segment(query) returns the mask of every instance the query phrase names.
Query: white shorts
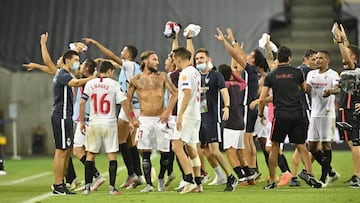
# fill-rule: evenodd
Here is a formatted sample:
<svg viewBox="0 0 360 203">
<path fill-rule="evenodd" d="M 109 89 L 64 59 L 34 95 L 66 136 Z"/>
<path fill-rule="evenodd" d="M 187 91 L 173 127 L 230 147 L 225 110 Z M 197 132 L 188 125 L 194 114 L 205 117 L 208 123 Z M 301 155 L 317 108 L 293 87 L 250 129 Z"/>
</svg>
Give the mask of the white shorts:
<svg viewBox="0 0 360 203">
<path fill-rule="evenodd" d="M 76 127 L 74 135 L 74 142 L 73 147 L 81 147 L 85 146 L 86 142 L 86 133 L 85 135 L 81 133 L 80 127 L 80 123 L 75 124 L 76 126 Z M 86 124 L 85 127 L 87 131 L 88 126 Z"/>
<path fill-rule="evenodd" d="M 175 127 L 174 133 L 171 139 L 173 140 L 177 140 L 181 139 L 184 143 L 191 144 L 196 144 L 200 142 L 199 139 L 199 133 L 201 121 L 190 118 L 183 118 L 182 124 L 182 128 L 179 132 Z"/>
<path fill-rule="evenodd" d="M 335 118 L 323 117 L 311 117 L 310 119 L 308 131 L 308 141 L 317 142 L 326 142 L 335 141 L 336 130 L 335 125 Z"/>
<path fill-rule="evenodd" d="M 138 142 L 138 149 L 142 149 L 151 150 L 153 149 L 158 150 L 162 152 L 170 152 L 170 139 L 165 137 L 166 130 L 163 129 L 166 125 L 159 122 L 159 116 L 150 117 L 146 116 L 140 116 L 139 119 L 140 125 L 138 129 L 137 128 L 136 138 Z"/>
<path fill-rule="evenodd" d="M 122 107 L 118 116 L 118 119 L 120 119 L 124 121 L 129 122 L 129 120 L 124 111 Z M 139 118 L 140 113 L 140 109 L 133 109 L 133 111 L 135 114 L 136 118 Z"/>
<path fill-rule="evenodd" d="M 268 124 L 270 123 L 270 126 L 271 124 L 272 123 L 268 121 L 268 108 L 266 105 L 264 108 L 264 116 L 266 120 L 264 120 L 265 125 L 262 125 L 260 121 L 260 117 L 257 117 L 257 119 L 255 123 L 254 129 L 254 133 L 253 134 L 260 138 L 261 137 L 265 138 L 269 137 L 271 131 L 271 125 L 270 128 L 269 130 Z"/>
<path fill-rule="evenodd" d="M 87 137 L 85 146 L 87 151 L 94 153 L 99 153 L 102 146 L 103 144 L 106 153 L 110 153 L 117 152 L 119 147 L 118 138 L 118 132 L 117 125 L 106 125 L 103 124 L 99 125 L 89 125 L 87 129 L 87 133 L 86 135 Z"/>
<path fill-rule="evenodd" d="M 235 149 L 243 149 L 245 148 L 244 143 L 244 136 L 245 130 L 236 130 L 224 128 L 223 135 L 223 147 L 225 150 L 231 148 L 231 147 Z"/>
<path fill-rule="evenodd" d="M 165 134 L 165 138 L 169 139 L 170 141 L 174 133 L 174 129 L 176 128 L 176 116 L 172 116 L 174 115 L 170 116 L 168 120 L 167 125 L 164 125 L 164 129 L 163 127 Z"/>
</svg>

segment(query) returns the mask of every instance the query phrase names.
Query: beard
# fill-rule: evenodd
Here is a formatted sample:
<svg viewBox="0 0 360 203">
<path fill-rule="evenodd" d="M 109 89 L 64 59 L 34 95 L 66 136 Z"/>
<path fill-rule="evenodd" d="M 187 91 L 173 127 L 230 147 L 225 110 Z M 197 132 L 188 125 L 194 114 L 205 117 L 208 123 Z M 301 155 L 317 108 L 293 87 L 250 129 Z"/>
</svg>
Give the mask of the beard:
<svg viewBox="0 0 360 203">
<path fill-rule="evenodd" d="M 159 71 L 154 67 L 148 67 L 149 71 L 153 73 L 157 73 Z"/>
</svg>

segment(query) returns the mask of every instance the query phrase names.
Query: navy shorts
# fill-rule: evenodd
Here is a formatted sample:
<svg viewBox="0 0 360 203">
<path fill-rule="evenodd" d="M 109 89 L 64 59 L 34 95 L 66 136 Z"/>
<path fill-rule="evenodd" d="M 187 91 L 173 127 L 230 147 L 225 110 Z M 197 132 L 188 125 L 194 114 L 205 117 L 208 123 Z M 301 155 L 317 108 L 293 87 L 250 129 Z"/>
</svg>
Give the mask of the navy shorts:
<svg viewBox="0 0 360 203">
<path fill-rule="evenodd" d="M 201 124 L 199 134 L 199 139 L 201 143 L 201 146 L 205 146 L 209 143 L 217 142 L 221 142 L 220 128 L 220 124 L 218 123 L 211 122 L 211 123 L 202 121 Z"/>
<path fill-rule="evenodd" d="M 353 115 L 353 110 L 340 108 L 336 119 L 337 122 L 346 122 L 353 126 L 356 122 Z M 351 141 L 359 137 L 359 131 L 357 130 L 348 131 L 339 129 L 339 135 L 341 140 L 350 141 Z M 359 128 L 359 123 L 358 126 Z"/>
<path fill-rule="evenodd" d="M 65 149 L 72 148 L 73 146 L 74 133 L 73 130 L 73 122 L 71 118 L 69 119 L 64 119 L 60 117 L 57 117 L 52 115 L 51 117 L 51 121 L 53 130 L 53 135 L 56 149 L 60 149 L 64 150 Z"/>
<path fill-rule="evenodd" d="M 245 121 L 246 127 L 245 132 L 250 133 L 254 132 L 255 124 L 257 119 L 258 113 L 258 108 L 256 108 L 252 110 L 250 110 L 248 106 L 245 106 L 246 110 L 245 108 L 245 113 L 247 113 L 246 118 L 246 123 Z"/>
<path fill-rule="evenodd" d="M 270 136 L 270 140 L 276 142 L 283 143 L 288 134 L 289 138 L 290 143 L 300 144 L 304 144 L 306 139 L 306 131 L 304 127 L 304 123 L 305 119 L 302 117 L 295 117 L 293 118 L 274 118 L 274 119 L 272 123 L 272 130 Z"/>
</svg>

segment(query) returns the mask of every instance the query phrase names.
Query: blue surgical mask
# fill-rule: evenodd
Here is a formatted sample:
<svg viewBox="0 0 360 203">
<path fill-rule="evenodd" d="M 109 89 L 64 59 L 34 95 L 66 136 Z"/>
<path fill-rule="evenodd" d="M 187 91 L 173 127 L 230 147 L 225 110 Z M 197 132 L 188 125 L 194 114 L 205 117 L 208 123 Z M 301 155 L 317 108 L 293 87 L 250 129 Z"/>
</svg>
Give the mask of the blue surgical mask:
<svg viewBox="0 0 360 203">
<path fill-rule="evenodd" d="M 197 64 L 196 67 L 198 69 L 201 71 L 205 70 L 207 68 L 207 64 L 205 63 L 200 63 L 202 64 Z"/>
<path fill-rule="evenodd" d="M 78 71 L 80 67 L 80 63 L 78 62 L 74 62 L 71 68 L 71 70 L 76 71 L 77 69 Z"/>
</svg>

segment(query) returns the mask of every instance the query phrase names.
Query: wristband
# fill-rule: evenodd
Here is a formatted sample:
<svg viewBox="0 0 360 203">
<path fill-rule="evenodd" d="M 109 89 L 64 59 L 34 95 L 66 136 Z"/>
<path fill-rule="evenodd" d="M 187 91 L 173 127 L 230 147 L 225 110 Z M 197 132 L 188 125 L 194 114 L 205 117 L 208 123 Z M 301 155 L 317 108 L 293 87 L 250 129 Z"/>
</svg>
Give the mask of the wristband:
<svg viewBox="0 0 360 203">
<path fill-rule="evenodd" d="M 234 46 L 236 42 L 237 44 L 237 41 L 235 40 L 230 43 Z"/>
<path fill-rule="evenodd" d="M 257 115 L 261 118 L 265 116 L 262 114 Z"/>
<path fill-rule="evenodd" d="M 132 112 L 130 112 L 130 118 L 135 118 L 135 114 L 132 110 Z"/>
<path fill-rule="evenodd" d="M 228 108 L 229 110 L 230 106 L 229 105 L 225 105 L 224 108 Z"/>
</svg>

